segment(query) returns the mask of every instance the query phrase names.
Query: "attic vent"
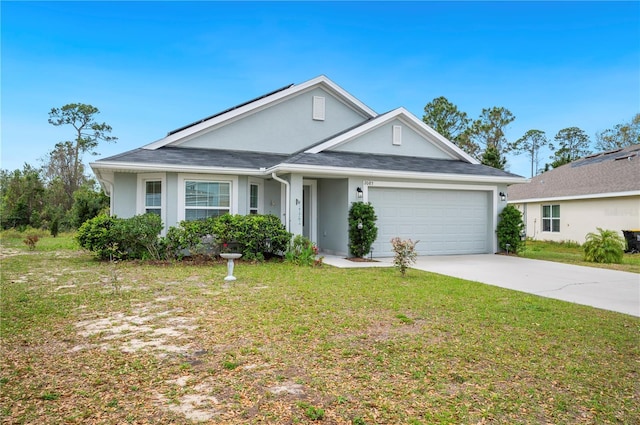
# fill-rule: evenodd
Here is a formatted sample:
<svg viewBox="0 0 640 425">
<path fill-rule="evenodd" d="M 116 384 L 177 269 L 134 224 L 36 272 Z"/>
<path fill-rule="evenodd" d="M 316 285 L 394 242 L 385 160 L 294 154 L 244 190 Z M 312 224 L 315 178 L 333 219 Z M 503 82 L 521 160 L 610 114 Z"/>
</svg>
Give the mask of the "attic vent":
<svg viewBox="0 0 640 425">
<path fill-rule="evenodd" d="M 392 144 L 396 146 L 400 146 L 402 143 L 402 126 L 398 125 L 394 125 L 393 127 L 392 134 Z"/>
<path fill-rule="evenodd" d="M 312 120 L 323 121 L 325 120 L 325 97 L 317 96 L 313 96 L 313 101 Z"/>
</svg>

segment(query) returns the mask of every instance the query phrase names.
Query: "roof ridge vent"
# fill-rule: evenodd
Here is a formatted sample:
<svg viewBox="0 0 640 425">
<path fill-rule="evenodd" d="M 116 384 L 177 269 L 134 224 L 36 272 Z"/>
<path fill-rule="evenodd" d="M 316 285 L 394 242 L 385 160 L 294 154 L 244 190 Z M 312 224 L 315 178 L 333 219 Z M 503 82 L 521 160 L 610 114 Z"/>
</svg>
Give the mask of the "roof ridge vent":
<svg viewBox="0 0 640 425">
<path fill-rule="evenodd" d="M 619 152 L 623 150 L 623 148 L 619 148 L 612 150 L 603 152 L 602 155 L 607 155 Z"/>
<path fill-rule="evenodd" d="M 618 157 L 617 157 L 613 160 L 617 161 L 620 160 L 627 159 L 630 161 L 631 161 L 633 157 L 637 156 L 637 153 L 633 152 L 635 153 L 632 153 Z"/>
</svg>

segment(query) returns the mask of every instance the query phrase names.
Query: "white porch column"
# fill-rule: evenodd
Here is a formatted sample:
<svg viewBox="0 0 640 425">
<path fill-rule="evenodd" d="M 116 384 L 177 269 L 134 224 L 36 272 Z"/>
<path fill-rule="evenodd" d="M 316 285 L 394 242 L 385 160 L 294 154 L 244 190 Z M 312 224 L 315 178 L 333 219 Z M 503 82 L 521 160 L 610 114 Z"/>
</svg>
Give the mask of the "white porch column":
<svg viewBox="0 0 640 425">
<path fill-rule="evenodd" d="M 302 175 L 296 174 L 290 174 L 290 184 L 291 196 L 289 216 L 290 218 L 290 226 L 289 231 L 295 235 L 302 234 L 303 232 L 303 179 Z"/>
</svg>

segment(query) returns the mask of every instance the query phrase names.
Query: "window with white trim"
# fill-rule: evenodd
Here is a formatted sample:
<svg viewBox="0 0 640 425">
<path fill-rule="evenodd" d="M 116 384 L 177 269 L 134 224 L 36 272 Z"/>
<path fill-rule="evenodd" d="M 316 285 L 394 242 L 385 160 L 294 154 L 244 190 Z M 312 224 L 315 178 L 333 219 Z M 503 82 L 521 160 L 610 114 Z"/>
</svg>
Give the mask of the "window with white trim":
<svg viewBox="0 0 640 425">
<path fill-rule="evenodd" d="M 162 180 L 144 180 L 144 209 L 145 213 L 152 213 L 162 217 Z"/>
<path fill-rule="evenodd" d="M 542 205 L 542 232 L 560 232 L 560 205 Z"/>
<path fill-rule="evenodd" d="M 137 175 L 136 202 L 136 214 L 140 214 L 151 213 L 159 215 L 163 221 L 165 221 L 166 195 L 166 173 L 141 173 Z"/>
<path fill-rule="evenodd" d="M 256 215 L 254 214 L 259 214 L 259 185 L 252 183 L 249 186 L 250 190 L 249 191 L 249 214 Z"/>
<path fill-rule="evenodd" d="M 230 212 L 230 203 L 231 197 L 230 190 L 231 182 L 184 180 L 184 190 L 185 220 L 189 221 L 219 216 Z"/>
</svg>

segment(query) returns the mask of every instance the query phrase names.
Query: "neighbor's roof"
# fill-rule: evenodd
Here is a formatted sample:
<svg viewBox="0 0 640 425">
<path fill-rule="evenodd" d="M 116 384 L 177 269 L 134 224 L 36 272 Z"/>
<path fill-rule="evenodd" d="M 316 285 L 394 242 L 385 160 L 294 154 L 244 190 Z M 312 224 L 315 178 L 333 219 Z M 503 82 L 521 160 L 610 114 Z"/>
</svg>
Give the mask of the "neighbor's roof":
<svg viewBox="0 0 640 425">
<path fill-rule="evenodd" d="M 576 199 L 635 194 L 640 194 L 640 143 L 622 149 L 604 152 L 588 156 L 539 175 L 532 178 L 530 183 L 509 185 L 508 192 L 509 202 L 534 201 L 551 199 L 572 198 Z"/>
</svg>

